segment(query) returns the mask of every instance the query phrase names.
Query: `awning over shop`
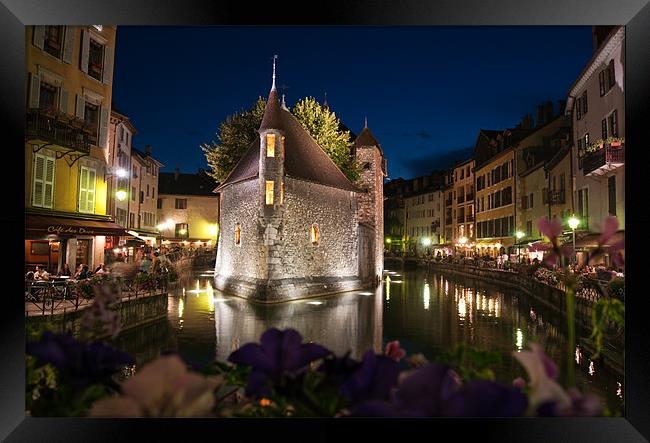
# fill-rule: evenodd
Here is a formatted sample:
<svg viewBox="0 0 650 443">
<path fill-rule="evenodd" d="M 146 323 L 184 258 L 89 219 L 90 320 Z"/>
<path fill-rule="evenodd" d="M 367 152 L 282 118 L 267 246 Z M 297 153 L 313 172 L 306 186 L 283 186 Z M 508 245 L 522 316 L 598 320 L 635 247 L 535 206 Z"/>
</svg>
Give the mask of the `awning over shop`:
<svg viewBox="0 0 650 443">
<path fill-rule="evenodd" d="M 515 247 L 522 248 L 527 247 L 532 244 L 535 243 L 540 242 L 543 240 L 541 239 L 528 239 L 526 240 L 521 240 L 513 245 Z"/>
<path fill-rule="evenodd" d="M 26 214 L 26 227 L 28 234 L 33 234 L 55 235 L 64 237 L 67 236 L 88 235 L 93 236 L 123 236 L 128 234 L 121 226 L 113 222 L 106 220 L 95 220 L 63 217 L 35 214 Z"/>
<path fill-rule="evenodd" d="M 580 237 L 576 236 L 576 243 L 575 241 L 576 248 L 587 249 L 595 249 L 598 245 L 598 241 L 601 235 L 602 234 L 596 233 L 585 234 Z M 624 234 L 624 230 L 620 230 L 610 238 L 608 242 L 603 246 L 611 246 L 619 241 L 623 238 Z M 573 242 L 572 236 L 570 238 L 563 242 L 563 246 L 572 246 Z"/>
</svg>

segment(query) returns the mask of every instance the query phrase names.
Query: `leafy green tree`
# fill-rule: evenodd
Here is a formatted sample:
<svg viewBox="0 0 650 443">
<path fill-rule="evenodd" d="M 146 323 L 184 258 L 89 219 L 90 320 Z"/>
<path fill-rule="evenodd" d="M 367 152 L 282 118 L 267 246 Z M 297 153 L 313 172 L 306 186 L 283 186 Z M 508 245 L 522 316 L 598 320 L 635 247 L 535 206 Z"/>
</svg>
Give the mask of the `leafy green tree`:
<svg viewBox="0 0 650 443">
<path fill-rule="evenodd" d="M 299 101 L 292 110 L 293 114 L 301 124 L 349 179 L 354 182 L 359 176 L 359 168 L 356 161 L 350 154 L 351 143 L 350 140 L 350 131 L 340 131 L 340 122 L 335 113 L 322 106 L 312 97 L 308 97 Z"/>
<path fill-rule="evenodd" d="M 246 151 L 248 147 L 259 135 L 257 131 L 263 117 L 266 101 L 260 97 L 251 109 L 242 111 L 228 117 L 220 124 L 217 136 L 217 140 L 201 145 L 210 169 L 209 174 L 216 180 L 220 182 L 224 180 Z M 351 144 L 349 131 L 343 131 L 339 130 L 340 122 L 334 113 L 323 107 L 312 96 L 299 101 L 291 112 L 334 162 L 351 181 L 355 181 L 359 175 L 359 166 L 350 153 Z"/>
<path fill-rule="evenodd" d="M 262 120 L 266 103 L 265 99 L 259 97 L 255 104 L 250 108 L 229 116 L 220 124 L 216 140 L 201 145 L 209 167 L 208 174 L 219 182 L 223 181 L 241 158 L 249 146 L 259 135 L 258 130 Z"/>
</svg>

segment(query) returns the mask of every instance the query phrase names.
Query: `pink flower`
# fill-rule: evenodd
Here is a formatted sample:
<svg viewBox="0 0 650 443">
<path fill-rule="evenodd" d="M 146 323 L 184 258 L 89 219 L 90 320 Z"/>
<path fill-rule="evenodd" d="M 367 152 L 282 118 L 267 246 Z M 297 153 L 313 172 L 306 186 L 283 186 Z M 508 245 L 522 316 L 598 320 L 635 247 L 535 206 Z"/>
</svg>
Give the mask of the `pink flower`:
<svg viewBox="0 0 650 443">
<path fill-rule="evenodd" d="M 534 413 L 540 405 L 549 402 L 556 404 L 561 409 L 570 407 L 571 403 L 571 399 L 569 396 L 555 380 L 557 376 L 557 368 L 550 358 L 544 353 L 542 347 L 534 343 L 530 345 L 531 351 L 514 352 L 513 355 L 525 368 L 529 378 L 529 385 L 530 389 L 529 398 L 529 412 Z"/>
<path fill-rule="evenodd" d="M 395 340 L 387 343 L 386 348 L 384 354 L 388 357 L 398 362 L 406 355 L 406 351 L 400 347 L 399 341 Z"/>
<path fill-rule="evenodd" d="M 589 261 L 592 263 L 603 254 L 608 253 L 616 266 L 624 266 L 624 257 L 622 253 L 625 247 L 625 240 L 622 234 L 616 237 L 619 227 L 617 218 L 614 216 L 608 216 L 605 220 L 602 228 L 596 227 L 596 229 L 601 231 L 601 234 L 598 240 L 598 246 L 590 255 Z"/>
<path fill-rule="evenodd" d="M 538 225 L 540 232 L 549 239 L 551 244 L 544 249 L 539 250 L 549 250 L 549 252 L 544 259 L 545 264 L 549 266 L 555 266 L 559 258 L 563 256 L 570 256 L 572 252 L 571 248 L 567 247 L 561 247 L 560 244 L 559 238 L 562 233 L 562 225 L 558 218 L 554 218 L 549 220 L 548 217 L 544 217 L 539 220 Z"/>
<path fill-rule="evenodd" d="M 215 404 L 214 390 L 222 383 L 222 377 L 205 377 L 197 373 L 188 371 L 187 367 L 177 355 L 170 355 L 160 357 L 146 365 L 138 372 L 122 384 L 123 396 L 103 399 L 93 403 L 88 415 L 95 417 L 194 417 L 209 416 Z"/>
</svg>

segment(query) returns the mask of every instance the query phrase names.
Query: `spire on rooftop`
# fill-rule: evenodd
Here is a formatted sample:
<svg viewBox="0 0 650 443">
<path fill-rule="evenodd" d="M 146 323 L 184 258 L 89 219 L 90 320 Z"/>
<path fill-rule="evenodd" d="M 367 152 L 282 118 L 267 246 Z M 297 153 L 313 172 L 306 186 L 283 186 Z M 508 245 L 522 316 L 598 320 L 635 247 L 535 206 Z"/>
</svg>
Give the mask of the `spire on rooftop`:
<svg viewBox="0 0 650 443">
<path fill-rule="evenodd" d="M 277 54 L 273 56 L 273 67 L 272 82 L 272 86 L 271 90 L 276 90 L 276 86 L 275 82 L 276 78 L 276 60 L 278 56 L 277 55 Z"/>
</svg>

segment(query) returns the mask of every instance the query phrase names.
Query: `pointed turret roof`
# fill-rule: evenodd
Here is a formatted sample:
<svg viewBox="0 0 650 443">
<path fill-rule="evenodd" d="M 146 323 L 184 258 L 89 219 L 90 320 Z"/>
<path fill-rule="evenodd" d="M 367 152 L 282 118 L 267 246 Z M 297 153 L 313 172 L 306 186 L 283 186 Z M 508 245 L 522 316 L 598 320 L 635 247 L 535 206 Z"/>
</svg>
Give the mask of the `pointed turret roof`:
<svg viewBox="0 0 650 443">
<path fill-rule="evenodd" d="M 383 157 L 383 151 L 379 143 L 366 125 L 354 142 L 354 147 L 367 146 L 377 146 Z"/>
<path fill-rule="evenodd" d="M 282 129 L 281 125 L 281 121 L 280 114 L 281 108 L 276 89 L 274 88 L 270 91 L 263 117 L 259 130 L 262 131 L 268 129 Z"/>
<path fill-rule="evenodd" d="M 287 176 L 336 188 L 354 191 L 360 191 L 357 187 L 353 185 L 325 152 L 289 111 L 281 108 L 277 102 L 273 103 L 269 101 L 265 110 L 264 119 L 269 115 L 269 121 L 273 121 L 273 125 L 267 128 L 278 129 L 283 131 L 285 138 L 285 148 L 284 169 Z M 215 191 L 220 190 L 230 184 L 257 177 L 260 151 L 260 139 L 256 138 L 242 158 L 224 181 Z M 263 120 L 260 130 L 266 127 Z M 269 97 L 274 95 L 273 89 Z"/>
</svg>

